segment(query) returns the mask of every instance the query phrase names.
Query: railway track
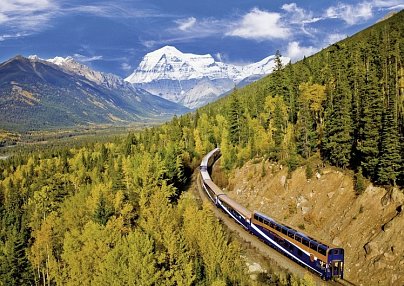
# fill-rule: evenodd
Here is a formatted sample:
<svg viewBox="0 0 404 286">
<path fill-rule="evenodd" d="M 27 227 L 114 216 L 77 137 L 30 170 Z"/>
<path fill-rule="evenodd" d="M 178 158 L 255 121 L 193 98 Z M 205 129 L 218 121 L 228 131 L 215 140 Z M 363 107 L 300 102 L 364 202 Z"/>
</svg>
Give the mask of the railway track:
<svg viewBox="0 0 404 286">
<path fill-rule="evenodd" d="M 284 256 L 276 250 L 272 248 L 255 236 L 246 231 L 229 216 L 213 205 L 202 188 L 199 177 L 200 175 L 198 171 L 194 173 L 193 180 L 194 187 L 195 192 L 202 201 L 207 203 L 217 218 L 221 220 L 222 223 L 226 225 L 228 229 L 237 234 L 238 238 L 245 244 L 256 249 L 258 253 L 267 259 L 269 258 L 271 262 L 275 263 L 281 268 L 289 271 L 302 279 L 305 275 L 309 275 L 317 285 L 342 285 L 347 286 L 356 285 L 346 280 L 341 279 L 326 281 L 322 280 L 319 276 L 314 274 L 301 265 Z"/>
</svg>

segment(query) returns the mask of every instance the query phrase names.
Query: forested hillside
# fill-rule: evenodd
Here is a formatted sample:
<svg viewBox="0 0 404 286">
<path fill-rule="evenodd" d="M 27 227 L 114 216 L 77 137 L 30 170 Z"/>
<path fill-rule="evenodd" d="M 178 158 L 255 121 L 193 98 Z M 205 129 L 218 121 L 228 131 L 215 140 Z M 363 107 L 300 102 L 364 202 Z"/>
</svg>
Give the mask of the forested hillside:
<svg viewBox="0 0 404 286">
<path fill-rule="evenodd" d="M 180 198 L 179 187 L 183 185 L 188 174 L 183 164 L 186 154 L 181 155 L 179 150 L 171 141 L 165 150 L 157 150 L 157 145 L 138 143 L 134 137 L 128 137 L 126 144 L 116 143 L 89 145 L 85 147 L 24 156 L 1 163 L 0 222 L 0 285 L 66 285 L 212 285 L 237 284 L 246 285 L 246 278 L 238 244 L 230 241 L 221 226 L 208 209 L 200 209 L 190 196 Z"/>
<path fill-rule="evenodd" d="M 403 95 L 404 11 L 359 34 L 334 45 L 296 64 L 283 67 L 279 60 L 276 72 L 262 80 L 240 90 L 236 90 L 229 96 L 194 113 L 183 116 L 161 126 L 149 129 L 106 144 L 96 143 L 81 147 L 61 148 L 47 152 L 34 152 L 0 161 L 0 284 L 9 285 L 39 284 L 44 285 L 91 285 L 250 285 L 244 270 L 240 247 L 228 237 L 209 210 L 199 208 L 191 196 L 183 195 L 184 187 L 203 155 L 219 144 L 222 150 L 222 166 L 231 169 L 254 157 L 264 157 L 286 164 L 291 171 L 311 157 L 316 156 L 333 165 L 354 170 L 358 181 L 364 176 L 379 184 L 403 186 L 404 122 Z"/>
<path fill-rule="evenodd" d="M 202 151 L 207 151 L 211 145 L 219 144 L 222 148 L 224 167 L 231 168 L 235 163 L 239 165 L 255 156 L 263 156 L 286 163 L 291 171 L 300 163 L 314 155 L 320 155 L 323 160 L 338 167 L 354 169 L 358 178 L 366 177 L 376 183 L 384 185 L 403 185 L 404 121 L 404 10 L 389 19 L 345 40 L 335 44 L 315 55 L 283 68 L 279 63 L 277 71 L 264 79 L 234 93 L 219 102 L 203 109 L 198 125 L 197 136 L 203 143 Z M 216 127 L 224 131 L 218 139 L 215 133 Z"/>
</svg>

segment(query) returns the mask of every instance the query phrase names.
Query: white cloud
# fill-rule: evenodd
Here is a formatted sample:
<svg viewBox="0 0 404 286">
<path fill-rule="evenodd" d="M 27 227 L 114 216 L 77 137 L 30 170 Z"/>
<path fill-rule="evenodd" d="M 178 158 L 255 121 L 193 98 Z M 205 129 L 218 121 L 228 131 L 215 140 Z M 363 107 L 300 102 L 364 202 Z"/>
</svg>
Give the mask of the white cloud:
<svg viewBox="0 0 404 286">
<path fill-rule="evenodd" d="M 182 31 L 186 31 L 193 27 L 196 23 L 197 22 L 196 18 L 192 17 L 190 17 L 186 19 L 183 19 L 175 21 L 178 25 L 178 29 L 180 29 Z"/>
<path fill-rule="evenodd" d="M 130 64 L 126 63 L 122 63 L 121 66 L 122 70 L 126 71 L 130 71 L 132 70 L 132 66 Z"/>
<path fill-rule="evenodd" d="M 54 16 L 56 11 L 58 10 L 58 6 L 54 0 L 0 0 L 0 23 L 5 24 L 9 27 L 26 30 L 36 30 L 41 28 L 45 24 Z"/>
<path fill-rule="evenodd" d="M 340 3 L 336 6 L 329 7 L 326 11 L 326 16 L 329 18 L 335 18 L 344 20 L 347 24 L 352 25 L 356 24 L 362 20 L 367 20 L 373 17 L 372 8 L 372 4 L 368 2 L 365 2 L 354 5 L 347 4 L 343 3 Z"/>
<path fill-rule="evenodd" d="M 307 47 L 301 47 L 299 43 L 299 42 L 294 41 L 289 43 L 287 49 L 286 56 L 290 58 L 293 62 L 301 59 L 305 56 L 309 56 L 317 52 L 320 49 L 311 46 Z"/>
<path fill-rule="evenodd" d="M 77 53 L 73 55 L 74 59 L 75 59 L 80 62 L 90 62 L 99 60 L 103 59 L 103 56 L 92 56 L 90 57 L 79 54 L 77 54 Z"/>
<path fill-rule="evenodd" d="M 262 10 L 257 9 L 259 8 L 254 8 L 241 19 L 230 32 L 226 33 L 226 35 L 231 36 L 235 36 L 248 39 L 262 40 L 275 39 L 284 39 L 290 36 L 291 32 L 289 28 L 286 27 L 280 22 L 281 16 L 279 13 L 275 13 Z"/>
<path fill-rule="evenodd" d="M 289 4 L 283 4 L 281 8 L 289 14 L 289 22 L 294 23 L 304 24 L 309 23 L 313 23 L 318 21 L 322 19 L 323 18 L 318 17 L 314 17 L 312 11 L 308 11 L 302 8 L 298 7 L 296 3 L 291 3 Z"/>
<path fill-rule="evenodd" d="M 333 34 L 329 34 L 326 39 L 325 42 L 326 45 L 330 45 L 342 40 L 346 38 L 347 36 L 346 34 L 332 33 Z"/>
<path fill-rule="evenodd" d="M 218 61 L 222 62 L 223 60 L 222 61 L 222 57 L 221 53 L 216 53 L 215 56 Z"/>
<path fill-rule="evenodd" d="M 403 7 L 404 5 L 403 1 L 401 0 L 373 0 L 372 3 L 374 7 L 383 8 L 388 8 Z"/>
<path fill-rule="evenodd" d="M 10 39 L 15 39 L 21 37 L 27 36 L 28 34 L 21 33 L 17 33 L 15 34 L 6 34 L 0 35 L 0 42 L 3 41 Z"/>
</svg>

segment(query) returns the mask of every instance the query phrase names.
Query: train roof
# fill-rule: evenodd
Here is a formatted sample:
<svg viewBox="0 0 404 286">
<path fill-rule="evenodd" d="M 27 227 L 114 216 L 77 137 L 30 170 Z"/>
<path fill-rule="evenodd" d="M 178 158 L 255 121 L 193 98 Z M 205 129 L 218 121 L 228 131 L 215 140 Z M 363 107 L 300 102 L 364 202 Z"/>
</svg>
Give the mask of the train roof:
<svg viewBox="0 0 404 286">
<path fill-rule="evenodd" d="M 224 195 L 220 195 L 219 199 L 224 202 L 235 210 L 241 214 L 245 217 L 251 220 L 252 212 L 239 204 L 233 200 L 228 197 L 227 195 L 223 194 Z"/>
<path fill-rule="evenodd" d="M 200 166 L 207 166 L 209 158 L 214 154 L 219 151 L 221 150 L 219 148 L 215 148 L 206 155 L 203 158 L 201 162 Z"/>
<path fill-rule="evenodd" d="M 263 214 L 256 211 L 253 213 L 256 214 L 264 218 L 265 219 L 270 221 L 278 225 L 283 228 L 284 228 L 288 230 L 288 232 L 292 232 L 294 234 L 307 239 L 310 240 L 310 243 L 314 243 L 320 246 L 322 246 L 326 248 L 326 249 L 331 248 L 339 248 L 319 241 L 318 240 L 307 235 L 294 229 L 294 228 L 287 226 L 281 223 L 276 222 L 275 220 Z"/>
<path fill-rule="evenodd" d="M 209 178 L 208 180 L 204 180 L 204 183 L 214 192 L 216 196 L 224 194 L 222 190 Z"/>
<path fill-rule="evenodd" d="M 211 180 L 211 178 L 208 171 L 206 170 L 201 170 L 200 172 L 202 176 L 202 178 L 204 181 L 207 180 Z"/>
</svg>

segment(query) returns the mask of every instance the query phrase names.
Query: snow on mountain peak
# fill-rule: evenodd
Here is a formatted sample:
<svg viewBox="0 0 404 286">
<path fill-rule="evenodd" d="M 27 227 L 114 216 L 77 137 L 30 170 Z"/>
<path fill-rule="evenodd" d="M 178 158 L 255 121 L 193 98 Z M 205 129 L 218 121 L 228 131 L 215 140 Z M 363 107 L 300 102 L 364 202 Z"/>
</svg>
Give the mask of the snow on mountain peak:
<svg viewBox="0 0 404 286">
<path fill-rule="evenodd" d="M 264 59 L 259 62 L 244 66 L 233 65 L 215 61 L 211 54 L 199 55 L 188 53 L 184 53 L 172 46 L 164 46 L 164 47 L 146 54 L 139 65 L 132 74 L 124 80 L 134 84 L 149 83 L 158 80 L 181 80 L 200 79 L 206 77 L 212 80 L 217 79 L 231 79 L 235 84 L 252 75 L 264 75 L 272 72 L 274 67 L 274 56 L 270 56 Z M 290 59 L 282 58 L 283 63 L 285 63 Z"/>
<path fill-rule="evenodd" d="M 103 73 L 103 72 L 96 71 L 85 65 L 75 60 L 73 57 L 69 56 L 65 58 L 57 56 L 56 58 L 46 60 L 46 61 L 54 64 L 71 73 L 73 73 L 83 77 L 89 80 L 105 86 L 111 88 L 115 88 L 119 86 L 124 86 L 125 84 L 122 78 L 112 74 Z"/>
</svg>

